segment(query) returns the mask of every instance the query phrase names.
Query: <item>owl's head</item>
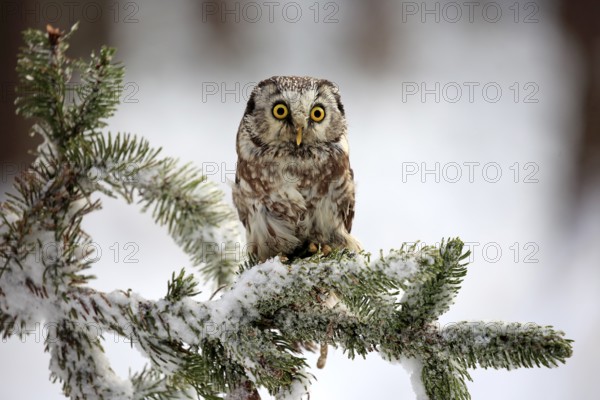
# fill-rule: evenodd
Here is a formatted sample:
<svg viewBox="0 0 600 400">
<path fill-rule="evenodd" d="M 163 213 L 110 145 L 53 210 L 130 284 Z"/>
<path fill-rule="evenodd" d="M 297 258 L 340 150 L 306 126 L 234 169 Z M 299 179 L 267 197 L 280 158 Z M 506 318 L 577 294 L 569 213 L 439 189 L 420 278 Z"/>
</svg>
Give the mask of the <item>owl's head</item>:
<svg viewBox="0 0 600 400">
<path fill-rule="evenodd" d="M 246 125 L 251 140 L 264 146 L 290 147 L 299 148 L 315 145 L 321 143 L 338 141 L 346 134 L 346 124 L 344 112 L 337 86 L 330 81 L 308 77 L 284 76 L 276 76 L 262 81 L 254 88 L 247 105 L 242 123 Z"/>
</svg>

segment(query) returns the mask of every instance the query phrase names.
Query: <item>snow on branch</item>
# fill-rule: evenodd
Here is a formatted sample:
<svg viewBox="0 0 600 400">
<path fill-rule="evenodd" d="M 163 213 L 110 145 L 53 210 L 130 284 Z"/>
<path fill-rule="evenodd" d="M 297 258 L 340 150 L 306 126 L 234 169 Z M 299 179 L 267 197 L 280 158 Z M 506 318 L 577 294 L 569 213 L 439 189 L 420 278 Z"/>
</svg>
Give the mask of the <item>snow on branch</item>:
<svg viewBox="0 0 600 400">
<path fill-rule="evenodd" d="M 311 343 L 342 348 L 350 358 L 376 352 L 389 361 L 400 361 L 409 371 L 419 399 L 470 399 L 467 387 L 468 368 L 552 367 L 564 362 L 572 353 L 571 342 L 558 330 L 533 324 L 461 322 L 440 327 L 436 320 L 450 308 L 466 273 L 464 246 L 458 238 L 445 241 L 438 247 L 404 246 L 385 255 L 342 251 L 283 261 L 277 258 L 258 264 L 248 260 L 236 270 L 237 224 L 232 210 L 222 201 L 223 194 L 191 165 L 179 166 L 176 160 L 163 157 L 144 140 L 130 134 L 106 135 L 99 131 L 116 108 L 123 67 L 112 63 L 113 49 L 104 48 L 87 62 L 66 57 L 68 35 L 50 26 L 46 32 L 28 30 L 18 64 L 22 92 L 17 103 L 19 114 L 37 119 L 32 131 L 45 138 L 33 166 L 14 182 L 15 191 L 0 207 L 0 335 L 26 335 L 28 326 L 43 322 L 48 331 L 44 344 L 51 357 L 50 375 L 62 384 L 64 394 L 73 399 L 170 399 L 203 397 L 209 399 L 259 399 L 257 388 L 264 387 L 278 399 L 301 399 L 309 390 L 312 375 L 298 347 Z M 163 298 L 157 301 L 146 300 L 132 291 L 99 292 L 86 285 L 94 277 L 84 274 L 92 261 L 87 256 L 91 238 L 80 228 L 83 218 L 101 206 L 90 198 L 95 191 L 122 198 L 128 202 L 139 201 L 191 257 L 192 264 L 200 266 L 205 278 L 227 286 L 215 300 L 197 301 L 198 281 L 184 270 L 174 273 Z M 110 331 L 129 340 L 149 361 L 148 367 L 123 380 L 114 373 L 102 349 L 102 335 Z M 81 79 L 73 86 L 74 71 Z M 73 93 L 76 101 L 65 100 Z"/>
</svg>

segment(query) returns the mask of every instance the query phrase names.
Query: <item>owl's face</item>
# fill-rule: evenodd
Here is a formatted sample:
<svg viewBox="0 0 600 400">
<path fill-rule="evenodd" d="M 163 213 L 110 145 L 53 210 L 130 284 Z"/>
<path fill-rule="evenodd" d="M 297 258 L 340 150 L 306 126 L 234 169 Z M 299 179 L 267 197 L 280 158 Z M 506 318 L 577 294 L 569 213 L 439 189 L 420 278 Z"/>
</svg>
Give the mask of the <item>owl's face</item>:
<svg viewBox="0 0 600 400">
<path fill-rule="evenodd" d="M 300 149 L 328 142 L 337 142 L 346 132 L 346 124 L 343 107 L 340 98 L 337 87 L 329 81 L 307 77 L 296 77 L 276 76 L 259 83 L 253 91 L 247 105 L 243 122 L 248 127 L 253 127 L 247 131 L 252 141 L 263 146 L 293 149 Z"/>
</svg>

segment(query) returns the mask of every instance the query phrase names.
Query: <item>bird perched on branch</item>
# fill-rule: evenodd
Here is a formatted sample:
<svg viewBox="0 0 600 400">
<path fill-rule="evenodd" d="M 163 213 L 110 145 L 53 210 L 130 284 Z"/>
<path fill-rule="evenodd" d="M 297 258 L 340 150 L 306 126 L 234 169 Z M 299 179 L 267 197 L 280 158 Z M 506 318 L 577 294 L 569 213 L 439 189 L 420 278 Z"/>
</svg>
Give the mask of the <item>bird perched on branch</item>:
<svg viewBox="0 0 600 400">
<path fill-rule="evenodd" d="M 333 249 L 361 250 L 358 241 L 350 235 L 354 215 L 355 191 L 352 171 L 350 167 L 345 113 L 337 86 L 330 81 L 308 77 L 276 76 L 260 82 L 252 92 L 238 130 L 236 144 L 238 157 L 235 183 L 233 189 L 233 200 L 246 231 L 249 252 L 262 261 L 274 256 L 294 256 L 321 251 L 326 255 Z"/>
</svg>

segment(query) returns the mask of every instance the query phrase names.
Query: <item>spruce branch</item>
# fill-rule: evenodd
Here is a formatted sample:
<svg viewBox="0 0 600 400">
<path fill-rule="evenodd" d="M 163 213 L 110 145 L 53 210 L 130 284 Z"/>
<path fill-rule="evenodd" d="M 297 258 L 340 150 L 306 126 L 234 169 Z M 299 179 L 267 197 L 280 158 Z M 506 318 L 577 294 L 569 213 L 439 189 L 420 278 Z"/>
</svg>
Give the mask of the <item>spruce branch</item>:
<svg viewBox="0 0 600 400">
<path fill-rule="evenodd" d="M 130 377 L 133 388 L 133 400 L 158 400 L 195 399 L 196 397 L 192 392 L 179 382 L 165 376 L 155 369 L 145 368 L 138 373 L 134 374 Z M 177 389 L 180 385 L 181 389 Z"/>
<path fill-rule="evenodd" d="M 440 328 L 436 319 L 450 308 L 466 273 L 464 245 L 458 238 L 442 241 L 441 247 L 403 247 L 375 257 L 370 254 L 336 251 L 324 258 L 320 255 L 283 262 L 277 258 L 260 263 L 250 258 L 242 264 L 233 280 L 239 254 L 235 216 L 222 199 L 222 193 L 195 168 L 171 158 L 159 158 L 160 149 L 153 149 L 147 141 L 130 134 L 106 134 L 100 131 L 116 108 L 124 68 L 111 62 L 115 50 L 103 48 L 87 62 L 66 57 L 69 34 L 48 26 L 46 33 L 27 30 L 18 65 L 21 82 L 18 113 L 37 119 L 32 131 L 42 135 L 46 142 L 35 152 L 37 160 L 15 183 L 15 193 L 0 205 L 0 335 L 26 335 L 27 327 L 44 320 L 48 329 L 45 346 L 50 355 L 51 378 L 62 383 L 63 392 L 72 399 L 179 399 L 200 397 L 210 399 L 260 399 L 256 388 L 265 387 L 276 399 L 299 399 L 307 392 L 313 377 L 296 343 L 318 342 L 342 348 L 349 358 L 375 352 L 390 360 L 403 360 L 413 366 L 414 382 L 429 399 L 470 399 L 466 383 L 471 368 L 552 367 L 564 362 L 572 353 L 572 341 L 551 327 L 532 324 L 461 322 Z M 87 286 L 91 238 L 80 228 L 84 217 L 100 208 L 100 201 L 90 197 L 97 192 L 140 203 L 171 235 L 207 277 L 225 287 L 214 300 L 197 301 L 198 280 L 183 270 L 172 275 L 163 298 L 152 302 L 131 291 L 100 292 Z M 124 380 L 115 375 L 102 349 L 102 333 L 113 332 L 134 345 L 150 362 L 144 370 Z M 74 85 L 73 76 L 81 80 Z"/>
<path fill-rule="evenodd" d="M 134 342 L 150 357 L 154 366 L 186 381 L 206 398 L 217 397 L 252 377 L 255 384 L 266 387 L 272 394 L 289 391 L 294 385 L 305 384 L 309 378 L 304 359 L 296 354 L 291 343 L 295 341 L 324 341 L 332 327 L 334 334 L 329 339 L 331 344 L 346 349 L 351 357 L 377 351 L 390 360 L 406 356 L 417 358 L 423 365 L 423 382 L 430 398 L 469 398 L 465 387 L 466 369 L 476 366 L 470 359 L 472 353 L 461 349 L 465 346 L 477 347 L 477 364 L 498 367 L 492 363 L 500 349 L 522 359 L 531 351 L 540 352 L 539 358 L 562 362 L 570 353 L 570 342 L 549 328 L 529 325 L 530 336 L 541 342 L 554 342 L 555 346 L 531 346 L 529 339 L 520 338 L 516 342 L 506 341 L 486 349 L 481 339 L 465 336 L 473 330 L 440 328 L 433 325 L 397 330 L 398 325 L 389 321 L 398 314 L 369 313 L 370 318 L 359 317 L 340 305 L 330 309 L 315 295 L 322 287 L 335 286 L 339 293 L 351 293 L 357 284 L 340 279 L 343 271 L 359 276 L 372 274 L 384 265 L 386 278 L 399 284 L 413 278 L 414 273 L 426 275 L 443 257 L 438 249 L 427 247 L 421 255 L 405 255 L 403 262 L 395 258 L 398 253 L 370 263 L 367 256 L 357 255 L 319 261 L 315 259 L 299 260 L 290 265 L 275 260 L 258 265 L 242 273 L 234 285 L 215 301 L 197 302 L 188 297 L 177 299 L 170 297 L 153 303 L 132 293 L 116 292 L 104 294 L 86 289 L 73 289 L 70 293 L 74 318 L 91 318 L 98 321 L 103 329 L 118 329 L 123 326 L 133 326 Z M 173 281 L 191 282 L 193 278 L 180 274 Z M 364 297 L 381 296 L 380 290 L 364 292 Z M 459 246 L 460 241 L 452 240 L 450 244 Z"/>
<path fill-rule="evenodd" d="M 449 325 L 444 330 L 444 339 L 448 346 L 449 352 L 457 357 L 461 355 L 464 359 L 466 367 L 471 368 L 477 367 L 498 369 L 503 368 L 508 370 L 521 367 L 531 368 L 544 366 L 549 368 L 558 366 L 558 362 L 565 363 L 572 352 L 571 345 L 572 341 L 563 339 L 564 333 L 556 330 L 549 326 L 541 327 L 535 324 L 507 323 L 496 321 L 497 322 L 477 323 L 461 322 Z"/>
<path fill-rule="evenodd" d="M 104 135 L 96 130 L 105 127 L 105 119 L 112 116 L 118 103 L 125 68 L 112 62 L 115 49 L 103 48 L 88 61 L 70 59 L 64 54 L 68 47 L 68 38 L 76 28 L 76 24 L 68 35 L 48 26 L 46 34 L 33 29 L 23 33 L 27 46 L 21 50 L 18 65 L 20 95 L 17 101 L 17 112 L 23 116 L 40 118 L 33 130 L 45 137 L 46 143 L 39 151 L 38 162 L 50 165 L 54 163 L 67 164 L 79 175 L 76 185 L 86 194 L 98 190 L 110 196 L 118 195 L 131 203 L 138 194 L 144 210 L 152 209 L 156 222 L 166 226 L 176 242 L 189 254 L 194 265 L 202 265 L 201 271 L 207 280 L 214 280 L 218 286 L 230 283 L 241 253 L 239 236 L 233 210 L 223 202 L 223 193 L 197 169 L 188 164 L 181 166 L 173 158 L 157 159 L 160 149 L 152 149 L 147 141 L 130 134 Z M 72 81 L 75 74 L 80 76 L 79 81 Z"/>
<path fill-rule="evenodd" d="M 402 301 L 403 305 L 400 318 L 409 325 L 429 323 L 448 310 L 460 288 L 462 281 L 466 274 L 466 265 L 460 262 L 469 256 L 469 251 L 461 255 L 462 249 L 462 242 L 450 241 L 446 243 L 442 242 L 440 248 L 440 256 L 437 262 L 433 264 L 430 273 L 426 275 L 422 281 L 413 282 L 405 288 L 405 293 Z"/>
<path fill-rule="evenodd" d="M 218 286 L 230 283 L 240 258 L 241 251 L 236 219 L 232 208 L 223 202 L 223 193 L 197 169 L 188 164 L 179 167 L 176 159 L 166 158 L 154 166 L 137 174 L 137 178 L 131 183 L 140 195 L 144 210 L 152 209 L 152 214 L 156 222 L 168 227 L 169 232 L 182 249 L 191 256 L 192 262 L 196 265 L 203 263 L 202 271 L 207 280 L 214 280 Z"/>
</svg>

